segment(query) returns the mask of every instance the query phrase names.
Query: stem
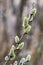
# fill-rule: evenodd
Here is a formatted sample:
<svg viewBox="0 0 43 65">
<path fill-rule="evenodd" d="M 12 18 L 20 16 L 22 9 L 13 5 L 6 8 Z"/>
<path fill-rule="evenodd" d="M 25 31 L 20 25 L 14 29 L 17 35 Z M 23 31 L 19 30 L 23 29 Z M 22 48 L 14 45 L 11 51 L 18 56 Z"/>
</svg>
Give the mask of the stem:
<svg viewBox="0 0 43 65">
<path fill-rule="evenodd" d="M 7 61 L 3 64 L 6 65 L 8 61 Z"/>
<path fill-rule="evenodd" d="M 19 44 L 22 40 L 24 36 L 26 33 L 23 33 L 18 43 Z"/>
</svg>

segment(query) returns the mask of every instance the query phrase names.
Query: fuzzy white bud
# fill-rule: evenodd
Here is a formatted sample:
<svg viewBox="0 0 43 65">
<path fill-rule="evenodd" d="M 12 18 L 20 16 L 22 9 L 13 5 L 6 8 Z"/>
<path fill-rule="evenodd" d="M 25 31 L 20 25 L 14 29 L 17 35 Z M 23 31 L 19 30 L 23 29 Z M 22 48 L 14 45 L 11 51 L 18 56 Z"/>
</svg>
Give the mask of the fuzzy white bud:
<svg viewBox="0 0 43 65">
<path fill-rule="evenodd" d="M 17 35 L 15 38 L 15 42 L 18 43 L 19 41 L 19 37 Z"/>
<path fill-rule="evenodd" d="M 24 46 L 24 42 L 22 42 L 18 45 L 17 49 L 22 49 Z"/>
</svg>

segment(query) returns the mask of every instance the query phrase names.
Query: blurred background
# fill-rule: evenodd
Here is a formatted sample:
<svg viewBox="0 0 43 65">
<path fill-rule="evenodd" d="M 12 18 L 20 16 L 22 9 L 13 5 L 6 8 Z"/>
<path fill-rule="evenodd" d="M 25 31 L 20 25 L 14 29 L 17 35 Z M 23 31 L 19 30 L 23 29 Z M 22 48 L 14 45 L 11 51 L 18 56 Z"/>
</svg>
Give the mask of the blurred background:
<svg viewBox="0 0 43 65">
<path fill-rule="evenodd" d="M 28 17 L 32 7 L 33 1 L 35 4 L 35 8 L 37 9 L 37 13 L 32 22 L 29 22 L 29 23 L 32 27 L 31 31 L 30 31 L 29 35 L 26 35 L 23 39 L 23 40 L 25 43 L 25 45 L 21 53 L 20 52 L 20 57 L 22 57 L 29 53 L 30 53 L 32 57 L 30 62 L 25 65 L 43 65 L 43 0 L 0 0 L 0 63 L 3 62 L 4 62 L 4 57 L 8 54 L 9 50 L 10 49 L 12 44 L 14 43 L 15 45 L 14 39 L 17 34 L 20 38 L 21 37 L 23 33 L 23 29 L 22 25 L 23 19 L 24 17 Z M 2 63 L 1 65 L 3 65 Z"/>
</svg>

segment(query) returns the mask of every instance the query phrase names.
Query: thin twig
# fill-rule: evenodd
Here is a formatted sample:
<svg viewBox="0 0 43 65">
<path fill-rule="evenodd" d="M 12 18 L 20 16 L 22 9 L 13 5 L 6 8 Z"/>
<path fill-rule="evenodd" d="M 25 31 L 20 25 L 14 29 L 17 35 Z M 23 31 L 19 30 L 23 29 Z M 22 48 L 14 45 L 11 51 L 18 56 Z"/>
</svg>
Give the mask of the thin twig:
<svg viewBox="0 0 43 65">
<path fill-rule="evenodd" d="M 18 43 L 19 44 L 22 40 L 24 36 L 26 33 L 23 33 Z"/>
<path fill-rule="evenodd" d="M 6 65 L 8 61 L 7 61 L 3 64 Z"/>
</svg>

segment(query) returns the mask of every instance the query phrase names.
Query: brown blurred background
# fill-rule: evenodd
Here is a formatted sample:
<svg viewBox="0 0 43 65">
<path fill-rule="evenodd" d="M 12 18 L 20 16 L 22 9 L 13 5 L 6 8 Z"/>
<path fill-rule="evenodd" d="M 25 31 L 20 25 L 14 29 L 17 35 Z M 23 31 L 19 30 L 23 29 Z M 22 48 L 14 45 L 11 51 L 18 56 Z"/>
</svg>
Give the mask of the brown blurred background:
<svg viewBox="0 0 43 65">
<path fill-rule="evenodd" d="M 35 6 L 36 10 L 37 8 L 37 12 L 36 16 L 35 16 L 33 21 L 29 23 L 32 27 L 31 32 L 30 31 L 29 35 L 25 36 L 23 39 L 23 40 L 25 43 L 24 49 L 23 49 L 21 54 L 20 52 L 20 56 L 24 56 L 29 53 L 32 55 L 32 58 L 30 62 L 25 65 L 43 65 L 43 0 L 0 0 L 0 63 L 4 61 L 4 57 L 8 54 L 9 50 L 10 49 L 12 44 L 14 43 L 15 45 L 14 40 L 14 38 L 17 34 L 20 38 L 23 32 L 22 23 L 24 17 L 27 16 L 25 17 L 29 16 L 30 11 L 31 11 L 33 1 L 36 5 Z"/>
</svg>

